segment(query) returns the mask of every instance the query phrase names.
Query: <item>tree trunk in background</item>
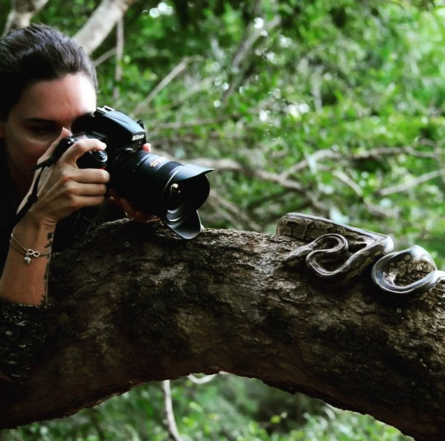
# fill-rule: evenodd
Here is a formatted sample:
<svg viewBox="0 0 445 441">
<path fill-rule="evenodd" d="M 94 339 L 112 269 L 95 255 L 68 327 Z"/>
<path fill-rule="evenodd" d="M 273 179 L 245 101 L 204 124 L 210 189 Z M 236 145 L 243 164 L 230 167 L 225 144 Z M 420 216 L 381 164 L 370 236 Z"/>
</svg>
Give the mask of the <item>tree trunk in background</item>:
<svg viewBox="0 0 445 441">
<path fill-rule="evenodd" d="M 68 415 L 145 382 L 177 378 L 192 373 L 228 372 L 241 376 L 259 378 L 269 385 L 291 392 L 301 391 L 339 407 L 370 414 L 421 441 L 442 441 L 445 428 L 445 360 L 444 291 L 443 286 L 418 299 L 396 304 L 381 298 L 366 276 L 350 289 L 314 287 L 303 272 L 287 270 L 281 263 L 284 257 L 299 244 L 290 238 L 231 230 L 207 230 L 192 241 L 181 240 L 159 223 L 143 225 L 127 221 L 119 221 L 102 227 L 83 243 L 53 258 L 50 291 L 54 309 L 49 340 L 26 388 L 2 383 L 0 391 L 0 429 Z"/>
<path fill-rule="evenodd" d="M 122 19 L 130 6 L 139 0 L 102 0 L 91 16 L 73 38 L 79 44 L 90 54 L 96 50 L 109 34 L 118 21 Z M 11 10 L 9 14 L 3 31 L 3 35 L 14 29 L 25 27 L 29 25 L 33 16 L 48 3 L 48 0 L 11 0 Z"/>
<path fill-rule="evenodd" d="M 96 9 L 90 18 L 74 37 L 74 40 L 84 48 L 86 52 L 90 54 L 101 45 L 101 44 L 109 34 L 113 28 L 124 15 L 130 6 L 139 0 L 103 0 L 99 6 Z"/>
<path fill-rule="evenodd" d="M 3 35 L 6 35 L 9 31 L 20 28 L 25 27 L 29 25 L 33 16 L 42 8 L 47 4 L 48 0 L 11 0 L 11 10 L 8 15 L 4 30 Z"/>
</svg>

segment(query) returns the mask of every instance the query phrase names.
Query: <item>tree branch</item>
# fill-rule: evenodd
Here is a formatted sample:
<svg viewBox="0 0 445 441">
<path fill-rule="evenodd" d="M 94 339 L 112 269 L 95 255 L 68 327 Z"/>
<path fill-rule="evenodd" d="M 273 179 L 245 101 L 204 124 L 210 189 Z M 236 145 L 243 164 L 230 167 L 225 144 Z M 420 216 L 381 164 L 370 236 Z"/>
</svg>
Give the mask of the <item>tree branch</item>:
<svg viewBox="0 0 445 441">
<path fill-rule="evenodd" d="M 262 36 L 264 32 L 269 32 L 274 28 L 278 27 L 281 22 L 281 18 L 277 16 L 270 21 L 265 23 L 261 29 L 255 29 L 252 24 L 247 28 L 234 56 L 230 67 L 231 69 L 231 75 L 229 79 L 229 86 L 227 90 L 225 90 L 221 100 L 223 104 L 227 103 L 229 98 L 244 79 L 249 65 L 246 61 L 252 53 L 254 45 L 258 39 Z"/>
<path fill-rule="evenodd" d="M 259 225 L 252 219 L 247 215 L 240 210 L 240 207 L 234 204 L 225 198 L 220 195 L 217 191 L 213 190 L 207 202 L 210 207 L 217 213 L 220 219 L 225 219 L 230 222 L 231 225 L 238 229 L 248 229 L 256 231 L 260 231 L 261 229 Z"/>
<path fill-rule="evenodd" d="M 426 173 L 401 184 L 396 185 L 375 191 L 377 196 L 387 196 L 392 194 L 397 193 L 405 192 L 421 184 L 433 179 L 443 176 L 445 172 L 442 170 L 434 170 L 434 171 Z"/>
<path fill-rule="evenodd" d="M 200 385 L 206 384 L 211 382 L 216 378 L 218 374 L 217 374 L 207 375 L 201 378 L 196 377 L 196 376 L 192 374 L 187 377 L 191 382 L 195 384 Z M 220 376 L 221 374 L 221 373 L 219 374 Z"/>
<path fill-rule="evenodd" d="M 164 78 L 160 82 L 150 93 L 136 108 L 133 112 L 133 115 L 138 115 L 143 113 L 144 109 L 148 108 L 153 99 L 179 75 L 186 70 L 186 69 L 191 62 L 203 60 L 203 58 L 199 56 L 194 56 L 192 57 L 187 57 L 185 58 L 169 72 L 169 74 Z"/>
<path fill-rule="evenodd" d="M 164 380 L 162 383 L 163 387 L 164 401 L 165 405 L 165 409 L 167 424 L 168 431 L 173 441 L 183 441 L 178 429 L 175 418 L 174 413 L 172 399 L 171 388 L 171 384 L 170 380 Z"/>
<path fill-rule="evenodd" d="M 139 0 L 102 0 L 101 4 L 96 9 L 93 13 L 90 18 L 74 37 L 74 40 L 84 48 L 87 53 L 91 54 L 96 50 L 108 35 L 119 20 L 123 17 L 130 6 Z"/>
<path fill-rule="evenodd" d="M 123 73 L 122 68 L 122 62 L 124 51 L 124 25 L 122 17 L 117 23 L 116 36 L 116 53 L 115 80 L 115 85 L 113 93 L 113 99 L 116 100 L 119 98 L 119 83 L 121 82 Z"/>
<path fill-rule="evenodd" d="M 324 149 L 316 151 L 313 154 L 309 155 L 303 160 L 295 164 L 283 173 L 284 178 L 288 178 L 293 174 L 297 173 L 306 168 L 310 168 L 314 164 L 323 160 L 331 160 L 335 161 L 340 160 L 356 162 L 369 159 L 382 160 L 388 157 L 392 157 L 405 154 L 416 157 L 436 160 L 437 156 L 435 152 L 427 152 L 421 151 L 411 146 L 403 146 L 401 147 L 379 147 L 358 153 L 351 153 L 347 154 L 329 149 Z"/>
<path fill-rule="evenodd" d="M 127 221 L 119 221 L 102 227 L 81 244 L 54 257 L 50 287 L 53 309 L 49 339 L 27 387 L 20 388 L 2 383 L 0 387 L 0 429 L 68 415 L 147 381 L 174 379 L 194 373 L 214 374 L 221 371 L 261 379 L 268 384 L 290 392 L 301 391 L 340 407 L 371 414 L 421 441 L 442 441 L 445 428 L 445 327 L 441 326 L 443 320 L 445 290 L 441 287 L 420 298 L 407 302 L 393 302 L 380 297 L 366 275 L 351 289 L 315 286 L 301 270 L 290 270 L 282 265 L 284 258 L 300 244 L 286 237 L 230 230 L 207 230 L 192 241 L 180 240 L 158 223 L 143 225 Z"/>
<path fill-rule="evenodd" d="M 48 0 L 11 0 L 11 4 L 12 8 L 8 15 L 5 26 L 3 34 L 4 35 L 13 30 L 25 27 L 29 25 L 33 16 L 41 9 L 47 4 Z"/>
</svg>

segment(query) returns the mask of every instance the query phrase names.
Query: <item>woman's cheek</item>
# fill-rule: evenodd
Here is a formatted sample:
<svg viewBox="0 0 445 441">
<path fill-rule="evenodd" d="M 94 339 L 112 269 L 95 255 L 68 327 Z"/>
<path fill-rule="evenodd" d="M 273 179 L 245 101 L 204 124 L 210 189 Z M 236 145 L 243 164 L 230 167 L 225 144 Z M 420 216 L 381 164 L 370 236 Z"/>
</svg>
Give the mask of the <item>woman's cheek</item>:
<svg viewBox="0 0 445 441">
<path fill-rule="evenodd" d="M 32 168 L 36 164 L 39 159 L 43 156 L 51 145 L 51 143 L 43 142 L 37 142 L 39 143 L 34 142 L 28 144 L 25 150 L 24 159 Z"/>
</svg>

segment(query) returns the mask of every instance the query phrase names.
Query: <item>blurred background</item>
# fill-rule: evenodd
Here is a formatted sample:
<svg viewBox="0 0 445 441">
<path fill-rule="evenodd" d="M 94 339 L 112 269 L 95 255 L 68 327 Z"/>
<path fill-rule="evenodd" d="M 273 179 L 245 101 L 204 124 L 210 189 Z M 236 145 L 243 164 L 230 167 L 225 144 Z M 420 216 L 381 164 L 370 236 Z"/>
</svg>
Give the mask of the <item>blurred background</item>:
<svg viewBox="0 0 445 441">
<path fill-rule="evenodd" d="M 391 235 L 399 249 L 415 244 L 425 247 L 434 257 L 439 267 L 445 267 L 444 165 L 445 29 L 445 3 L 437 1 L 309 0 L 183 0 L 167 1 L 135 0 L 101 44 L 90 50 L 99 72 L 100 86 L 99 105 L 108 105 L 144 121 L 153 150 L 184 163 L 197 163 L 216 168 L 209 176 L 212 187 L 211 196 L 200 212 L 205 227 L 250 230 L 273 234 L 279 218 L 286 212 L 295 211 L 327 217 L 347 224 Z M 192 377 L 170 382 L 149 384 L 62 420 L 34 424 L 14 430 L 1 432 L 0 440 L 88 441 L 118 440 L 313 441 L 407 441 L 396 429 L 359 414 L 345 412 L 299 394 L 293 396 L 268 387 L 255 380 L 222 375 L 208 379 Z M 30 20 L 55 26 L 75 38 L 101 2 L 97 0 L 42 0 L 44 5 Z M 0 0 L 0 28 L 5 28 L 12 5 L 8 0 Z"/>
</svg>

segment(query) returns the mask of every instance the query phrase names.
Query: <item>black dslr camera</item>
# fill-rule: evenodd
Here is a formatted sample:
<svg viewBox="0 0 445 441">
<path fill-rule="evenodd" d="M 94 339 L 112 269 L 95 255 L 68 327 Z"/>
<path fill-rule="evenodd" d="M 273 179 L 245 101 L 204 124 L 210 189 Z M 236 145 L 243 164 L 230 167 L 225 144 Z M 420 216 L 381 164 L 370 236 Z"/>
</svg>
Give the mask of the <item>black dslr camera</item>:
<svg viewBox="0 0 445 441">
<path fill-rule="evenodd" d="M 202 227 L 197 209 L 206 201 L 210 191 L 210 186 L 206 174 L 213 170 L 195 165 L 184 165 L 161 156 L 148 153 L 141 148 L 146 142 L 146 132 L 141 122 L 136 122 L 124 114 L 106 106 L 96 110 L 93 114 L 80 118 L 73 127 L 74 135 L 63 139 L 56 148 L 51 159 L 55 163 L 65 151 L 79 139 L 88 138 L 99 139 L 108 145 L 106 151 L 90 151 L 77 160 L 79 168 L 105 168 L 110 174 L 109 186 L 117 191 L 119 195 L 130 201 L 137 210 L 159 216 L 170 229 L 185 239 L 190 239 L 201 233 Z"/>
</svg>

